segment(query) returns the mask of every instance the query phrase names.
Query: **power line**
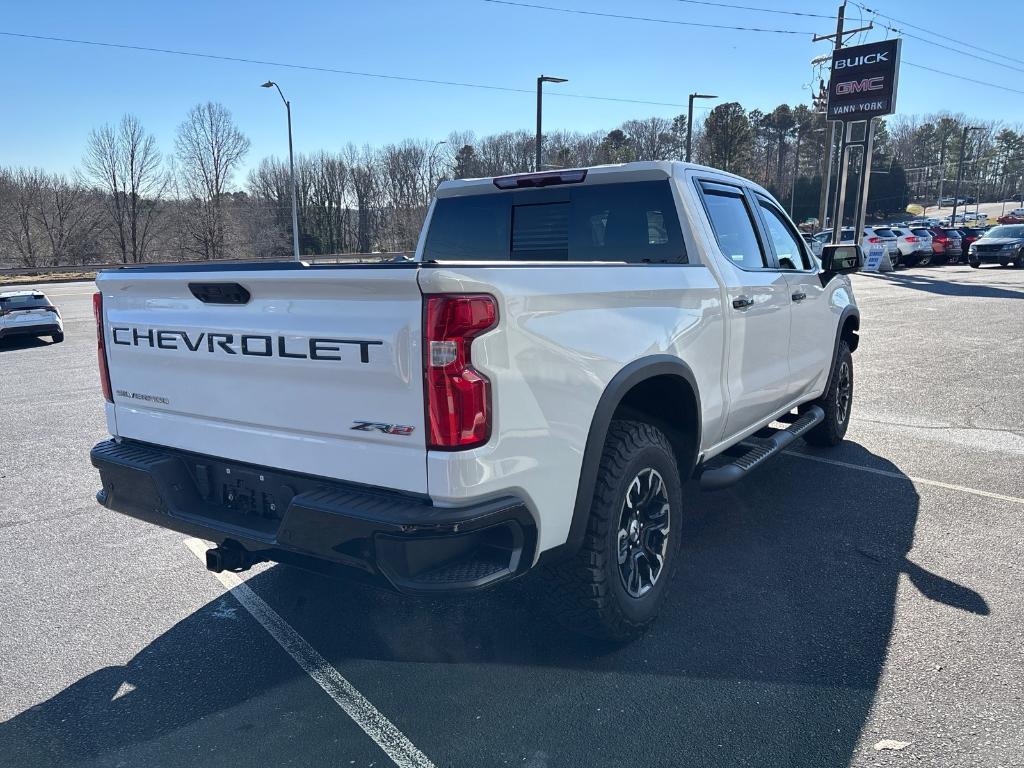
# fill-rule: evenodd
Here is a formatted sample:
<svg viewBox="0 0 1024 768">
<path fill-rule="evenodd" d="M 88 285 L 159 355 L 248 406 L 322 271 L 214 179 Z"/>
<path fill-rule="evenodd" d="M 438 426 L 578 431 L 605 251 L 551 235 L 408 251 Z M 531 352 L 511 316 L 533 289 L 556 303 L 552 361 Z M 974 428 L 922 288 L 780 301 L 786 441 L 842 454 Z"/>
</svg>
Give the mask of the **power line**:
<svg viewBox="0 0 1024 768">
<path fill-rule="evenodd" d="M 716 24 L 627 15 L 577 9 L 573 9 L 506 0 L 480 0 L 483 2 L 514 7 L 542 10 L 571 14 L 626 20 L 650 22 L 664 24 L 739 31 L 811 36 L 812 32 Z"/>
<path fill-rule="evenodd" d="M 833 19 L 832 15 L 814 13 L 764 8 L 718 2 L 713 2 L 710 0 L 674 0 L 674 2 L 685 3 L 695 5 L 716 7 L 785 15 L 803 17 L 820 18 Z"/>
<path fill-rule="evenodd" d="M 854 1 L 850 0 L 851 4 L 855 5 L 863 10 L 890 21 L 912 28 L 941 39 L 948 40 L 948 33 L 944 33 L 936 32 L 920 26 L 883 13 L 878 10 L 870 8 Z M 997 57 L 1004 58 L 1024 65 L 1024 60 L 1014 58 L 1008 55 L 994 51 L 980 48 L 978 46 L 972 45 L 971 47 Z M 933 41 L 925 41 L 931 44 Z"/>
<path fill-rule="evenodd" d="M 902 64 L 924 70 L 969 82 L 979 86 L 994 88 L 1018 94 L 1024 95 L 1024 90 L 1016 89 L 996 84 L 984 82 L 984 81 L 948 72 L 923 65 L 917 64 L 903 59 Z"/>
<path fill-rule="evenodd" d="M 943 49 L 956 54 L 988 63 L 1018 72 L 1024 72 L 1024 68 L 1019 67 L 975 54 L 970 52 L 959 50 L 948 45 L 942 44 L 914 34 L 910 33 L 905 30 L 890 26 L 878 20 L 878 25 L 888 31 L 910 39 L 918 40 L 932 46 Z"/>
<path fill-rule="evenodd" d="M 502 92 L 534 94 L 534 89 L 521 88 L 457 81 L 413 77 L 290 63 L 258 59 L 128 44 L 22 33 L 0 30 L 0 36 L 14 38 L 46 41 L 180 56 L 210 60 L 240 63 L 360 77 L 426 84 L 471 88 Z M 579 94 L 552 91 L 549 95 L 556 97 L 646 105 L 685 108 L 687 104 L 625 98 Z"/>
</svg>

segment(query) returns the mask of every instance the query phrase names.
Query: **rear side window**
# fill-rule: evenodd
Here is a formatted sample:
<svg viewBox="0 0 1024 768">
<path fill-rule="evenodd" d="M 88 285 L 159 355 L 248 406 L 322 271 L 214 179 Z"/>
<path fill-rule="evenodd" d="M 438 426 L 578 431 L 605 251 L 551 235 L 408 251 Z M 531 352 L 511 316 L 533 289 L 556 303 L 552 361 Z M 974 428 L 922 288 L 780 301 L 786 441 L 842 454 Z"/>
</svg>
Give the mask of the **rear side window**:
<svg viewBox="0 0 1024 768">
<path fill-rule="evenodd" d="M 765 256 L 755 232 L 755 227 L 751 212 L 745 199 L 738 188 L 733 193 L 726 185 L 716 185 L 702 186 L 702 197 L 722 254 L 735 265 L 748 270 L 764 269 L 767 265 Z"/>
<path fill-rule="evenodd" d="M 669 183 L 665 180 L 503 192 L 438 199 L 428 230 L 424 251 L 425 260 L 598 261 L 636 263 L 688 263 L 677 214 Z"/>
</svg>

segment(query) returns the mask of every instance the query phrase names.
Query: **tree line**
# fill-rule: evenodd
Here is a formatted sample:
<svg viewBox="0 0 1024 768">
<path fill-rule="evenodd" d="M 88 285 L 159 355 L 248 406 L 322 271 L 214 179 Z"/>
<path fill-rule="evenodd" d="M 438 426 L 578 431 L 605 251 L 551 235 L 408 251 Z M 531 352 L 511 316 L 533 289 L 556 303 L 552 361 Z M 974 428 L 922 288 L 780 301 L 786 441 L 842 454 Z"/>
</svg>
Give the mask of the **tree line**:
<svg viewBox="0 0 1024 768">
<path fill-rule="evenodd" d="M 264 157 L 241 178 L 251 144 L 223 105 L 208 102 L 192 108 L 177 129 L 172 151 L 162 151 L 137 118 L 130 115 L 91 131 L 80 167 L 68 174 L 21 167 L 0 168 L 0 266 L 36 266 L 199 259 L 287 257 L 291 252 L 291 198 L 287 158 Z M 534 170 L 534 133 L 523 129 L 478 137 L 468 132 L 452 132 L 444 141 L 409 140 L 377 147 L 348 145 L 340 150 L 297 155 L 295 170 L 302 254 L 411 251 L 435 187 L 444 179 L 502 175 Z M 899 116 L 878 122 L 868 213 L 883 217 L 899 214 L 910 201 L 933 206 L 940 195 L 952 195 L 963 141 L 965 161 L 961 195 L 997 200 L 1024 190 L 1024 131 L 994 122 L 969 121 L 964 115 L 943 114 L 920 117 Z M 817 217 L 830 135 L 822 115 L 804 106 L 780 105 L 769 113 L 732 102 L 717 105 L 693 130 L 693 161 L 747 176 L 770 190 L 797 220 Z M 544 136 L 544 167 L 569 167 L 633 161 L 683 159 L 685 152 L 686 115 L 670 119 L 657 117 L 627 121 L 609 132 L 555 131 Z M 964 126 L 979 126 L 964 137 Z M 851 175 L 851 190 L 861 182 Z"/>
</svg>

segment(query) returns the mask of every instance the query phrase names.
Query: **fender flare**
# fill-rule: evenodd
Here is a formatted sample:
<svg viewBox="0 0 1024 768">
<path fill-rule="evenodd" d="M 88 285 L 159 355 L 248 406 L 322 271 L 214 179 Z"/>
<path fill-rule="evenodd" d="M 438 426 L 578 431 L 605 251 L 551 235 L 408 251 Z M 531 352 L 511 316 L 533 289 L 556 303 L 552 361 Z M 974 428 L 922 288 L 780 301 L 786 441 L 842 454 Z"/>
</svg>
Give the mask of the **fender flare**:
<svg viewBox="0 0 1024 768">
<path fill-rule="evenodd" d="M 670 355 L 652 355 L 633 361 L 620 370 L 607 385 L 599 400 L 593 416 L 586 441 L 570 528 L 565 543 L 543 553 L 542 561 L 548 562 L 572 555 L 579 550 L 585 535 L 605 441 L 614 413 L 628 392 L 639 383 L 656 376 L 671 375 L 683 379 L 692 390 L 696 405 L 696 454 L 699 454 L 702 427 L 700 394 L 696 378 L 691 368 L 680 358 Z M 681 473 L 685 481 L 692 469 L 681 467 Z"/>
<path fill-rule="evenodd" d="M 827 393 L 830 389 L 835 369 L 835 360 L 837 359 L 839 346 L 843 336 L 843 330 L 848 318 L 854 317 L 856 326 L 853 331 L 858 331 L 860 323 L 860 314 L 859 310 L 856 306 L 851 304 L 846 306 L 842 311 L 837 325 L 832 358 L 833 363 L 830 367 L 829 374 L 823 393 Z M 856 350 L 856 344 L 851 348 L 851 352 Z"/>
</svg>

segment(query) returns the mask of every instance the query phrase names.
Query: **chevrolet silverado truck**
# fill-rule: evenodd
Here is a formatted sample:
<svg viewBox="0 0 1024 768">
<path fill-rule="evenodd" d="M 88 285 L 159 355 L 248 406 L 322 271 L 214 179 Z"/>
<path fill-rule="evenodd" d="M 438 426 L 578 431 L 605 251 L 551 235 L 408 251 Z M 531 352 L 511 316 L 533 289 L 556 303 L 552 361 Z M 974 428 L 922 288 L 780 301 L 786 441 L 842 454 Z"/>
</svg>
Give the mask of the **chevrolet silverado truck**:
<svg viewBox="0 0 1024 768">
<path fill-rule="evenodd" d="M 303 262 L 133 266 L 101 272 L 94 301 L 100 374 L 110 437 L 90 453 L 103 485 L 96 499 L 109 509 L 210 541 L 208 569 L 239 571 L 264 560 L 357 575 L 418 596 L 481 589 L 536 569 L 561 621 L 586 634 L 620 640 L 634 636 L 653 622 L 680 556 L 681 518 L 688 494 L 728 488 L 800 437 L 817 446 L 841 442 L 851 414 L 859 316 L 848 276 L 863 260 L 857 244 L 827 245 L 818 261 L 778 202 L 760 186 L 728 173 L 677 161 L 637 163 L 448 182 L 438 188 L 412 260 L 397 263 L 310 265 Z"/>
</svg>

